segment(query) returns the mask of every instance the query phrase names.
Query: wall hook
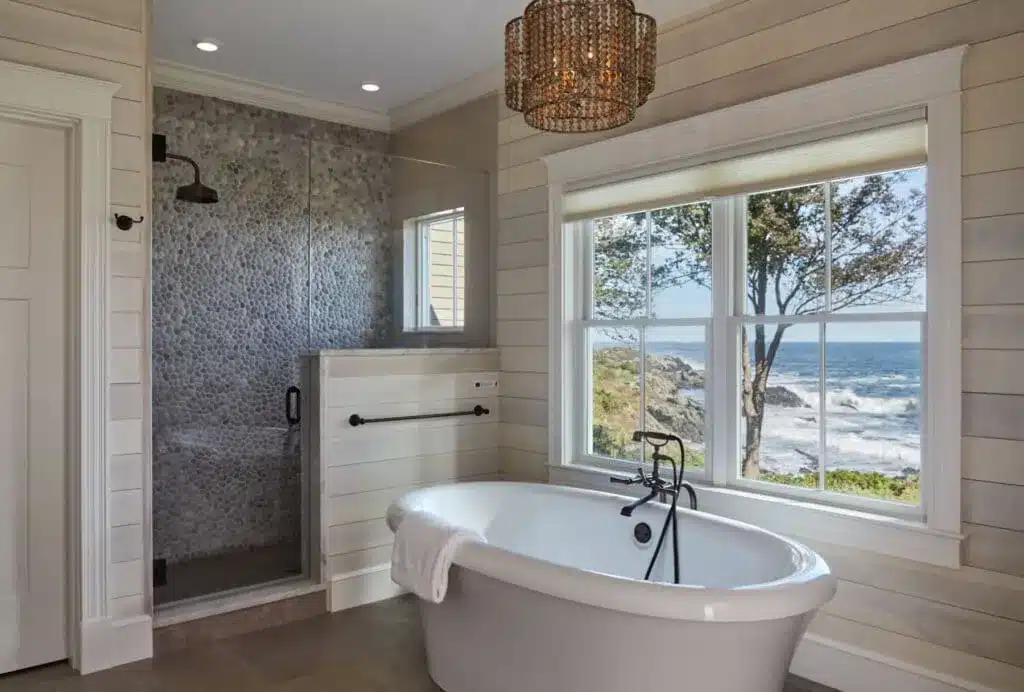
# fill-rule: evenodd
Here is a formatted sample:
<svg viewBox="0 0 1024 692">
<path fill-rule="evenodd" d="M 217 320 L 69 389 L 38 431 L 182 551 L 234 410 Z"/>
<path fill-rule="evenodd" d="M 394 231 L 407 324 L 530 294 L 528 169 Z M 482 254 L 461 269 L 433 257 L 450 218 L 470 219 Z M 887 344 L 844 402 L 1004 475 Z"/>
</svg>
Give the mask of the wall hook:
<svg viewBox="0 0 1024 692">
<path fill-rule="evenodd" d="M 143 216 L 141 216 L 137 219 L 132 219 L 129 215 L 115 214 L 115 222 L 118 228 L 123 231 L 128 231 L 137 223 L 141 223 L 145 220 Z"/>
</svg>

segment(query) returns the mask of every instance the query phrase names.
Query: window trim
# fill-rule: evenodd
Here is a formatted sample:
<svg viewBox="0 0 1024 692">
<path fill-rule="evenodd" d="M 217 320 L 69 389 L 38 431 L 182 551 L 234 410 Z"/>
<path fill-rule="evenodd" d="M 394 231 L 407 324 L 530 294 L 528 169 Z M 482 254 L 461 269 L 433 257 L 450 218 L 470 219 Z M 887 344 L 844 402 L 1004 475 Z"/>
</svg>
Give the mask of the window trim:
<svg viewBox="0 0 1024 692">
<path fill-rule="evenodd" d="M 922 353 L 927 354 L 928 318 L 927 311 L 830 312 L 827 304 L 821 312 L 796 315 L 755 315 L 747 313 L 745 274 L 737 270 L 745 263 L 746 194 L 737 194 L 709 200 L 712 210 L 712 243 L 729 248 L 723 259 L 712 255 L 712 282 L 718 278 L 714 272 L 725 272 L 729 285 L 713 295 L 713 305 L 709 317 L 608 319 L 593 316 L 593 219 L 564 223 L 563 233 L 579 234 L 582 248 L 577 279 L 585 288 L 573 328 L 580 331 L 575 357 L 580 364 L 582 385 L 574 393 L 577 450 L 572 455 L 581 463 L 597 467 L 618 468 L 620 460 L 587 450 L 593 423 L 593 346 L 590 339 L 595 329 L 636 329 L 638 334 L 640 399 L 644 402 L 646 378 L 646 331 L 663 327 L 699 327 L 705 329 L 705 372 L 712 384 L 704 390 L 706 409 L 713 409 L 715 401 L 723 401 L 728 409 L 721 417 L 710 415 L 705 417 L 705 466 L 702 473 L 692 469 L 687 476 L 693 482 L 712 482 L 738 490 L 920 521 L 925 518 L 925 497 L 916 505 L 824 490 L 825 472 L 833 467 L 826 459 L 819 469 L 818 489 L 767 483 L 743 478 L 732 454 L 738 444 L 739 416 L 734 403 L 741 387 L 738 368 L 727 363 L 739 363 L 738 328 L 753 325 L 801 324 L 818 326 L 820 335 L 823 325 L 892 322 L 912 322 L 920 325 Z M 929 402 L 922 396 L 921 436 L 922 456 Z M 922 392 L 926 392 L 927 358 L 922 358 Z M 921 485 L 928 483 L 929 467 L 921 465 Z M 644 233 L 651 234 L 651 215 L 645 213 Z M 826 263 L 825 282 L 830 283 L 831 267 Z M 713 428 L 712 420 L 724 420 L 727 424 Z M 836 179 L 832 179 L 815 184 L 824 187 Z M 649 315 L 652 295 L 648 293 L 647 311 Z M 819 428 L 824 446 L 824 423 Z M 819 379 L 824 395 L 825 377 Z M 647 254 L 650 263 L 651 249 L 648 243 Z M 826 247 L 832 238 L 826 233 Z M 721 322 L 726 329 L 714 329 Z"/>
<path fill-rule="evenodd" d="M 922 504 L 927 512 L 924 521 L 867 513 L 853 509 L 777 497 L 723 484 L 728 480 L 717 470 L 703 491 L 724 514 L 787 532 L 878 552 L 890 551 L 877 530 L 910 531 L 921 544 L 912 554 L 923 561 L 959 567 L 961 518 L 961 161 L 961 68 L 965 47 L 961 46 L 547 156 L 550 257 L 549 449 L 552 479 L 564 477 L 571 469 L 588 469 L 590 460 L 577 457 L 579 427 L 573 387 L 582 386 L 578 373 L 579 333 L 573 322 L 581 314 L 582 294 L 573 280 L 580 270 L 579 236 L 563 228 L 562 193 L 610 181 L 644 177 L 653 171 L 687 167 L 715 152 L 723 157 L 733 150 L 770 150 L 784 138 L 825 129 L 838 132 L 862 126 L 866 120 L 889 117 L 904 109 L 925 107 L 928 120 L 927 218 L 929 239 L 927 257 L 929 275 L 938 278 L 927 281 L 927 362 L 922 454 L 927 456 L 928 471 L 922 474 Z M 736 415 L 729 403 L 713 397 L 708 404 L 713 417 Z M 708 443 L 719 446 L 736 424 L 716 426 Z M 728 338 L 729 324 L 712 324 L 712 338 Z M 715 246 L 715 256 L 730 261 L 737 248 Z M 836 531 L 830 517 L 840 517 L 845 525 L 864 529 Z M 819 519 L 795 524 L 790 518 L 809 513 Z M 904 541 L 893 536 L 901 557 L 908 554 Z"/>
<path fill-rule="evenodd" d="M 430 301 L 423 298 L 429 295 L 430 273 L 423 268 L 430 258 L 429 233 L 423 231 L 430 223 L 448 218 L 453 218 L 453 314 L 457 316 L 460 303 L 465 306 L 465 295 L 460 302 L 457 290 L 458 284 L 458 221 L 461 217 L 463 244 L 465 240 L 465 207 L 456 207 L 408 219 L 403 224 L 403 322 L 402 329 L 404 333 L 463 333 L 465 329 L 465 318 L 462 325 L 448 326 L 430 324 Z"/>
</svg>

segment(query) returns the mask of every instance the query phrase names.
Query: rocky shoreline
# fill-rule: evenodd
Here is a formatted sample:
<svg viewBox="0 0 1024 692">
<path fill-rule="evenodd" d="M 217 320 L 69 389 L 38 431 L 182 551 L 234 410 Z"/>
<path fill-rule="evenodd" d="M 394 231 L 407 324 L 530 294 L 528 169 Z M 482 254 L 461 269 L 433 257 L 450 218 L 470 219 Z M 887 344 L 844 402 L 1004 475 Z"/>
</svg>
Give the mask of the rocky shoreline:
<svg viewBox="0 0 1024 692">
<path fill-rule="evenodd" d="M 705 409 L 704 400 L 705 374 L 678 357 L 670 355 L 648 355 L 645 370 L 645 416 L 648 430 L 675 434 L 684 440 L 686 451 L 686 468 L 704 467 Z M 629 347 L 610 347 L 595 350 L 593 355 L 594 453 L 620 459 L 640 460 L 640 444 L 632 441 L 632 434 L 641 420 L 639 382 L 639 355 L 637 350 Z M 911 502 L 919 502 L 920 492 L 919 474 L 912 468 L 897 476 L 887 476 L 880 473 L 833 469 L 826 472 L 826 488 L 832 491 Z M 815 488 L 818 481 L 817 464 L 811 463 L 793 475 L 762 469 L 761 479 L 769 482 Z M 785 386 L 769 386 L 766 391 L 766 404 L 773 407 L 812 409 L 811 405 Z M 676 458 L 679 453 L 665 448 Z"/>
<path fill-rule="evenodd" d="M 648 355 L 646 362 L 645 398 L 648 429 L 677 435 L 687 442 L 702 446 L 705 436 L 705 409 L 704 400 L 705 374 L 675 355 Z M 615 399 L 617 409 L 631 414 L 638 406 L 639 393 L 637 379 L 639 364 L 638 350 L 626 347 L 611 347 L 594 351 L 595 397 L 599 400 Z M 624 416 L 610 415 L 604 418 L 595 414 L 595 424 L 604 426 L 609 437 L 620 440 L 630 435 L 640 417 L 616 421 Z M 770 386 L 766 392 L 767 405 L 794 408 L 810 408 L 809 404 L 793 391 L 781 386 Z M 636 400 L 636 406 L 630 407 L 630 400 Z M 620 447 L 632 447 L 624 442 Z"/>
</svg>

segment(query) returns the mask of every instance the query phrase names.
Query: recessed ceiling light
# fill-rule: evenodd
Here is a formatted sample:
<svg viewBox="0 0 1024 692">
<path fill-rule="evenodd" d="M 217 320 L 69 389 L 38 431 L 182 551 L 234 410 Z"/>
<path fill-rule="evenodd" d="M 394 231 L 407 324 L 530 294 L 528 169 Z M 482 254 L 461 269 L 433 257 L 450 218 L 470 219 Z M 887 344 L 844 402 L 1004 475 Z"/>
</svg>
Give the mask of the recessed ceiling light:
<svg viewBox="0 0 1024 692">
<path fill-rule="evenodd" d="M 364 91 L 371 92 L 376 92 L 380 90 L 380 85 L 372 82 L 366 82 L 361 85 L 361 87 Z"/>
<path fill-rule="evenodd" d="M 220 46 L 215 41 L 206 39 L 195 42 L 195 47 L 199 50 L 203 52 L 216 52 Z"/>
</svg>

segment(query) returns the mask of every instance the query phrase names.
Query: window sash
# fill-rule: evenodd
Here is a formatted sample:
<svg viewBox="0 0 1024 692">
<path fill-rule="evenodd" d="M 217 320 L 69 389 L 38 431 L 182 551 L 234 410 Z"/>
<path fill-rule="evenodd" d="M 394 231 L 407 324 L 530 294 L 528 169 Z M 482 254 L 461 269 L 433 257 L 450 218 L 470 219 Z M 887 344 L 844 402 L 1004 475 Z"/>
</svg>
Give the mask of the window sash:
<svg viewBox="0 0 1024 692">
<path fill-rule="evenodd" d="M 747 489 L 771 495 L 795 497 L 830 504 L 874 511 L 881 514 L 921 519 L 924 514 L 924 494 L 918 505 L 836 492 L 825 489 L 825 472 L 838 468 L 830 464 L 827 448 L 828 415 L 826 411 L 828 384 L 826 328 L 829 324 L 896 321 L 907 323 L 917 322 L 919 326 L 921 357 L 920 376 L 921 380 L 919 428 L 921 444 L 920 483 L 924 487 L 927 471 L 926 455 L 927 439 L 925 423 L 931 406 L 927 396 L 927 317 L 925 312 L 911 313 L 881 313 L 871 316 L 883 319 L 863 320 L 862 315 L 828 314 L 808 315 L 801 323 L 818 325 L 819 365 L 818 379 L 819 387 L 818 423 L 819 443 L 818 486 L 814 489 L 746 479 L 741 474 L 740 461 L 743 450 L 741 435 L 742 429 L 738 424 L 730 434 L 735 434 L 734 446 L 729 448 L 729 456 L 719 461 L 726 465 L 728 485 Z M 788 319 L 737 319 L 730 319 L 732 341 L 739 344 L 741 338 L 740 330 L 754 324 L 788 324 Z M 742 385 L 739 375 L 741 369 L 739 347 L 733 371 L 735 382 L 729 390 L 738 422 Z"/>
<path fill-rule="evenodd" d="M 582 462 L 615 470 L 636 466 L 636 462 L 605 457 L 590 452 L 593 424 L 592 330 L 605 327 L 637 328 L 639 336 L 639 367 L 642 427 L 646 418 L 645 384 L 646 345 L 644 337 L 648 328 L 698 326 L 705 327 L 705 467 L 703 473 L 687 473 L 690 480 L 834 506 L 852 508 L 895 517 L 923 520 L 927 513 L 927 484 L 931 481 L 928 460 L 928 316 L 926 311 L 886 312 L 830 312 L 826 301 L 825 311 L 801 315 L 746 315 L 746 277 L 747 197 L 747 193 L 712 199 L 712 314 L 706 318 L 641 318 L 617 320 L 593 318 L 593 225 L 591 220 L 566 223 L 565 230 L 579 237 L 575 276 L 582 280 L 581 303 L 573 326 L 580 376 L 574 392 L 574 457 Z M 828 470 L 826 454 L 819 464 L 819 488 L 805 488 L 745 479 L 739 474 L 742 451 L 739 398 L 742 386 L 739 330 L 753 324 L 816 324 L 820 325 L 871 322 L 919 322 L 921 326 L 920 455 L 921 502 L 915 505 L 824 490 L 824 474 Z M 831 293 L 831 261 L 826 261 L 826 297 Z M 820 418 L 821 438 L 825 438 L 826 419 Z M 819 372 L 820 387 L 825 388 L 826 371 Z M 830 246 L 832 232 L 828 229 L 825 235 Z M 826 191 L 832 189 L 828 181 L 823 181 Z M 822 338 L 820 345 L 823 352 L 826 345 Z M 648 279 L 648 302 L 651 293 Z"/>
<path fill-rule="evenodd" d="M 460 294 L 459 280 L 464 281 L 464 272 L 459 272 L 459 257 L 465 255 L 465 250 L 460 244 L 465 242 L 465 214 L 462 208 L 439 212 L 421 217 L 407 223 L 406 237 L 412 251 L 406 253 L 407 271 L 406 288 L 413 296 L 412 302 L 406 301 L 407 314 L 411 313 L 412 320 L 406 320 L 405 332 L 461 332 L 464 328 L 464 317 L 460 319 L 460 308 L 464 310 L 464 296 Z M 432 268 L 432 229 L 436 224 L 450 222 L 452 227 L 452 297 L 449 306 L 452 313 L 452 325 L 432 324 L 431 310 L 435 303 L 431 290 Z"/>
<path fill-rule="evenodd" d="M 593 342 L 591 336 L 595 330 L 609 327 L 602 321 L 584 325 L 577 341 L 582 375 L 582 385 L 579 389 L 577 410 L 581 413 L 577 438 L 580 443 L 579 456 L 594 461 L 611 461 L 633 464 L 637 462 L 597 454 L 592 451 L 594 418 L 593 407 Z M 612 321 L 611 327 L 637 328 L 638 332 L 638 374 L 640 405 L 640 420 L 636 422 L 641 430 L 647 431 L 646 381 L 647 349 L 646 333 L 649 329 L 670 326 L 699 326 L 704 328 L 705 395 L 705 410 L 707 411 L 709 398 L 714 387 L 713 380 L 714 375 L 710 366 L 712 357 L 711 332 L 711 318 L 683 320 L 645 320 L 643 325 L 630 324 L 626 325 Z M 705 466 L 702 472 L 689 472 L 688 478 L 699 478 L 706 481 L 710 480 L 712 464 L 712 417 L 705 414 L 703 436 Z M 646 463 L 648 448 L 644 443 L 641 447 L 641 461 Z M 685 320 L 685 325 L 676 324 Z"/>
</svg>

